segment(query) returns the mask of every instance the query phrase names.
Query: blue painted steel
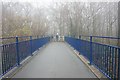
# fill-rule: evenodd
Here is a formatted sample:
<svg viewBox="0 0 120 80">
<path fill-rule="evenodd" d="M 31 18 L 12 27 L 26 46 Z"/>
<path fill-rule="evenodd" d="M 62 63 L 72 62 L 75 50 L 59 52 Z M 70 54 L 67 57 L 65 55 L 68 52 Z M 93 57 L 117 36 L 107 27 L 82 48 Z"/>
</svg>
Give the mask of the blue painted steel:
<svg viewBox="0 0 120 80">
<path fill-rule="evenodd" d="M 17 36 L 16 39 L 16 45 L 17 57 L 17 65 L 20 65 L 20 61 L 19 50 L 19 41 Z"/>
<path fill-rule="evenodd" d="M 118 74 L 117 77 L 118 75 L 118 80 L 120 80 L 120 47 L 118 50 L 118 67 L 119 65 L 118 70 Z"/>
<path fill-rule="evenodd" d="M 21 37 L 16 37 L 4 38 L 2 39 L 7 39 L 16 38 L 16 42 L 7 44 L 0 45 L 0 48 L 2 48 L 2 74 L 0 74 L 1 75 L 0 77 L 1 77 L 12 69 L 16 66 L 21 65 L 19 64 L 29 56 L 31 56 L 32 53 L 44 45 L 49 42 L 50 38 L 48 37 L 40 38 L 36 39 L 32 39 L 32 36 L 23 36 Z M 20 41 L 18 40 L 22 38 L 26 38 L 30 40 Z"/>
<path fill-rule="evenodd" d="M 115 39 L 120 39 L 120 38 L 111 37 L 95 36 L 86 36 L 84 37 L 89 37 L 90 41 L 82 40 L 83 39 L 76 40 L 76 38 L 70 37 L 65 37 L 65 41 L 71 45 L 74 49 L 78 50 L 80 54 L 82 54 L 85 58 L 89 60 L 89 62 L 102 72 L 103 74 L 111 80 L 112 79 L 116 80 L 120 80 L 120 47 L 111 45 L 104 44 L 95 42 L 92 41 L 92 38 L 107 38 L 112 39 L 110 38 Z M 76 44 L 77 43 L 76 47 L 74 44 Z M 79 48 L 79 49 L 76 48 L 80 47 Z"/>
<path fill-rule="evenodd" d="M 90 36 L 90 66 L 92 63 L 92 36 Z"/>
<path fill-rule="evenodd" d="M 2 75 L 2 62 L 0 61 L 0 78 Z M 0 59 L 1 61 L 2 59 L 1 60 L 2 56 L 1 54 L 3 52 L 1 51 L 2 49 L 2 45 L 0 45 Z"/>
<path fill-rule="evenodd" d="M 16 43 L 11 43 L 13 44 L 8 44 L 2 45 L 2 74 L 4 75 L 5 74 L 11 69 L 15 66 L 17 65 L 17 54 L 16 47 Z"/>
<path fill-rule="evenodd" d="M 30 36 L 30 49 L 31 55 L 31 57 L 33 52 L 32 51 L 32 36 Z"/>
<path fill-rule="evenodd" d="M 97 38 L 103 38 L 116 39 L 120 39 L 119 37 L 106 36 L 92 36 L 91 34 L 92 37 Z M 83 35 L 79 35 L 85 37 L 89 37 L 91 36 Z"/>
<path fill-rule="evenodd" d="M 26 57 L 31 56 L 30 48 L 31 50 L 30 46 L 31 48 L 30 43 L 30 41 L 22 41 L 20 42 L 19 43 L 19 59 L 21 63 L 25 58 L 28 58 Z"/>
</svg>

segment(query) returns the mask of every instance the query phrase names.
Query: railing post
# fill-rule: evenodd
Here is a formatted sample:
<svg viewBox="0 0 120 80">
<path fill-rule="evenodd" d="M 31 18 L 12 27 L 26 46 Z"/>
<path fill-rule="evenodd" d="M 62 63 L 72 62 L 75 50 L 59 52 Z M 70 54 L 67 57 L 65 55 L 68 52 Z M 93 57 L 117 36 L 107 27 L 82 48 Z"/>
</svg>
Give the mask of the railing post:
<svg viewBox="0 0 120 80">
<path fill-rule="evenodd" d="M 118 76 L 117 74 L 118 80 L 120 80 L 120 48 L 118 48 Z"/>
<path fill-rule="evenodd" d="M 90 36 L 90 66 L 92 63 L 92 36 Z"/>
<path fill-rule="evenodd" d="M 16 45 L 17 57 L 17 65 L 20 65 L 20 61 L 19 50 L 19 43 L 18 36 L 16 36 Z"/>
<path fill-rule="evenodd" d="M 79 39 L 81 39 L 81 35 L 79 35 Z"/>
<path fill-rule="evenodd" d="M 3 48 L 4 47 L 0 46 L 0 78 L 2 74 L 2 52 Z"/>
<path fill-rule="evenodd" d="M 79 55 L 80 55 L 81 43 L 81 35 L 79 35 L 79 49 L 78 47 L 79 51 Z"/>
<path fill-rule="evenodd" d="M 30 36 L 30 51 L 32 57 L 32 36 Z"/>
</svg>

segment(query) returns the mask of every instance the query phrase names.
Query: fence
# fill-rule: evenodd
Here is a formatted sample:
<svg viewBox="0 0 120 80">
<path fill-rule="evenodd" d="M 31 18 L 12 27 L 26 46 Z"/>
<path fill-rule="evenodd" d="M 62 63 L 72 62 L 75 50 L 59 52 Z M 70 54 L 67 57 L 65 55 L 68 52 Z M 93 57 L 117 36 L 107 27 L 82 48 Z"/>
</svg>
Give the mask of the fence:
<svg viewBox="0 0 120 80">
<path fill-rule="evenodd" d="M 120 47 L 106 44 L 95 42 L 93 42 L 93 38 L 102 38 L 115 39 L 119 40 L 120 38 L 109 37 L 93 36 L 87 36 L 85 37 L 89 37 L 88 40 L 79 39 L 70 37 L 65 37 L 65 41 L 68 43 L 78 51 L 81 52 L 78 54 L 81 54 L 89 61 L 91 65 L 93 65 L 98 69 L 108 78 L 112 80 L 112 79 L 116 80 L 120 80 Z"/>
<path fill-rule="evenodd" d="M 35 51 L 44 45 L 49 42 L 49 37 L 39 38 L 35 39 L 31 39 L 34 37 L 30 36 L 25 36 L 23 37 L 18 37 L 4 38 L 1 39 L 12 39 L 12 41 L 14 41 L 13 39 L 15 39 L 16 42 L 9 43 L 5 44 L 5 42 L 2 46 L 1 44 L 0 47 L 1 56 L 0 56 L 2 59 L 1 66 L 2 64 L 1 73 L 0 75 L 2 76 L 8 72 L 9 71 L 16 66 L 19 66 L 22 61 L 29 56 L 32 56 L 34 51 Z"/>
</svg>

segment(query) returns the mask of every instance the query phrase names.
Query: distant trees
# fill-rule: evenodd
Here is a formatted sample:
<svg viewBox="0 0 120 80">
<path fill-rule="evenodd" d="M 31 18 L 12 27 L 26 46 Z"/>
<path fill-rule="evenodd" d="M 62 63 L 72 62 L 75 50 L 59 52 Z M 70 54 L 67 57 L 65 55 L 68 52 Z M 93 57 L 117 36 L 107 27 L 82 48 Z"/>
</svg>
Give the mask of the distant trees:
<svg viewBox="0 0 120 80">
<path fill-rule="evenodd" d="M 2 2 L 0 2 L 0 37 L 2 37 Z M 1 39 L 0 42 L 1 44 Z"/>
<path fill-rule="evenodd" d="M 116 2 L 63 2 L 54 2 L 48 5 L 44 4 L 46 5 L 39 6 L 39 2 L 38 4 L 37 2 L 35 7 L 32 3 L 24 2 L 25 3 L 16 2 L 3 2 L 2 7 L 2 20 L 3 32 L 3 36 L 14 36 L 33 35 L 35 36 L 40 35 L 38 36 L 47 35 L 56 35 L 58 32 L 61 36 L 65 35 L 69 35 L 72 36 L 79 37 L 79 35 L 88 35 L 107 36 L 118 36 L 118 3 Z M 111 41 L 106 41 L 109 43 L 113 42 L 110 40 Z M 104 40 L 101 41 L 104 42 Z"/>
<path fill-rule="evenodd" d="M 64 3 L 60 2 L 62 3 L 58 3 L 56 4 L 56 3 L 52 6 L 56 5 L 57 6 L 53 11 L 54 12 L 53 16 L 54 14 L 53 19 L 55 16 L 56 20 L 53 20 L 53 21 L 58 23 L 60 32 L 61 35 L 61 31 L 63 35 L 68 34 L 78 36 L 81 34 L 88 35 L 92 35 L 109 36 L 117 36 L 117 28 L 118 28 L 117 24 L 118 18 L 117 20 L 118 10 L 118 3 L 116 2 L 86 2 L 88 3 L 84 2 L 68 2 Z M 66 32 L 68 33 L 63 33 Z"/>
<path fill-rule="evenodd" d="M 15 2 L 16 3 L 12 2 L 3 2 L 2 7 L 2 21 L 3 37 L 14 36 L 28 36 L 32 35 L 36 36 L 40 36 L 45 34 L 49 28 L 48 29 L 48 24 L 47 24 L 48 22 L 46 18 L 46 15 L 44 15 L 44 11 L 39 8 L 34 8 L 31 4 L 27 2 L 23 3 Z"/>
<path fill-rule="evenodd" d="M 53 18 L 56 17 L 57 19 L 53 22 L 56 22 L 59 26 L 59 33 L 63 35 L 69 35 L 77 37 L 79 37 L 79 35 L 87 35 L 108 36 L 113 36 L 117 37 L 118 35 L 118 18 L 118 3 L 116 2 L 70 2 L 62 3 L 62 2 L 57 5 L 57 9 L 56 7 L 53 12 L 57 14 L 58 15 L 54 15 Z M 94 39 L 95 41 L 99 41 L 107 43 L 115 43 L 116 45 L 116 42 L 109 39 L 110 40 L 98 40 Z"/>
</svg>

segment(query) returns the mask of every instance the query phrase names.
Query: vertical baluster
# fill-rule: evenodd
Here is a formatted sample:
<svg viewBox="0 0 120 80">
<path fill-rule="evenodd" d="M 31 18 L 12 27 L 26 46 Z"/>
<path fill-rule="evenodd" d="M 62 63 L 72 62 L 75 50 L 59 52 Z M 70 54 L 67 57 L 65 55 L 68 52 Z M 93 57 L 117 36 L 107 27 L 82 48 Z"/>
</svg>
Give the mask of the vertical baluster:
<svg viewBox="0 0 120 80">
<path fill-rule="evenodd" d="M 32 36 L 30 36 L 30 52 L 32 57 L 32 51 L 33 53 L 32 46 Z"/>
<path fill-rule="evenodd" d="M 113 47 L 111 47 L 111 76 L 113 80 L 113 57 L 114 59 L 113 51 Z"/>
<path fill-rule="evenodd" d="M 120 80 L 120 48 L 118 48 L 118 80 Z"/>
<path fill-rule="evenodd" d="M 92 63 L 92 36 L 90 36 L 90 66 Z"/>
<path fill-rule="evenodd" d="M 19 41 L 17 36 L 16 38 L 16 45 L 17 57 L 17 65 L 19 66 L 20 65 L 20 61 L 19 50 Z"/>
</svg>

